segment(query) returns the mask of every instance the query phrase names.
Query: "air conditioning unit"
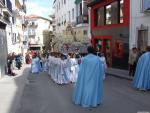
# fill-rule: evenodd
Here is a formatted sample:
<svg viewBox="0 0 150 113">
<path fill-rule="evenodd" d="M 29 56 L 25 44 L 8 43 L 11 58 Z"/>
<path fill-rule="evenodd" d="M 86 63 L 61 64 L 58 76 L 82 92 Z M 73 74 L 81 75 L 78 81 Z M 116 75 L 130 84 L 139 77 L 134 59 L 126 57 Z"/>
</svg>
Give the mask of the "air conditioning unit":
<svg viewBox="0 0 150 113">
<path fill-rule="evenodd" d="M 143 12 L 150 12 L 150 0 L 143 0 L 142 3 L 142 8 Z"/>
</svg>

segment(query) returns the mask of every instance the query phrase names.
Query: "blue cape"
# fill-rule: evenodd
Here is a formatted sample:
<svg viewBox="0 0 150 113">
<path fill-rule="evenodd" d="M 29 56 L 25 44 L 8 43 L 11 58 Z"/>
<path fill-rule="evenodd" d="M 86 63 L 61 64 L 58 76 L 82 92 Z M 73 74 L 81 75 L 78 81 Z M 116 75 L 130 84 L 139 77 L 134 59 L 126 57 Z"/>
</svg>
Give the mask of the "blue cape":
<svg viewBox="0 0 150 113">
<path fill-rule="evenodd" d="M 150 52 L 147 52 L 145 53 L 140 57 L 138 62 L 137 65 L 135 74 L 133 82 L 134 87 L 136 88 L 145 89 L 145 90 L 150 89 Z"/>
<path fill-rule="evenodd" d="M 100 58 L 92 54 L 90 54 L 85 57 L 84 57 L 80 66 L 79 69 L 78 77 L 76 85 L 74 90 L 73 99 L 74 103 L 80 105 L 84 107 L 95 107 L 100 104 L 102 103 L 103 97 L 103 80 L 104 70 Z"/>
</svg>

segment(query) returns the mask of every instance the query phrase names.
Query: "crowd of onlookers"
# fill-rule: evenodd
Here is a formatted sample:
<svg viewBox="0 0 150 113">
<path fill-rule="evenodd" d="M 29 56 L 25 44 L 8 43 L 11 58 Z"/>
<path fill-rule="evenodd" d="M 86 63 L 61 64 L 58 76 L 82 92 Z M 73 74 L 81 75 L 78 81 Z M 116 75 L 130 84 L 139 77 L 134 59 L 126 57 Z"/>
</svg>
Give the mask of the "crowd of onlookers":
<svg viewBox="0 0 150 113">
<path fill-rule="evenodd" d="M 146 51 L 140 51 L 138 48 L 134 47 L 133 47 L 131 51 L 130 51 L 128 63 L 129 63 L 129 75 L 134 77 L 134 76 L 136 69 L 137 64 L 139 59 Z"/>
<path fill-rule="evenodd" d="M 15 72 L 14 74 L 14 69 L 16 69 L 16 68 L 20 70 L 22 66 L 22 55 L 21 54 L 17 54 L 13 52 L 14 53 L 9 53 L 7 57 L 7 74 L 11 76 L 15 76 L 16 74 Z"/>
</svg>

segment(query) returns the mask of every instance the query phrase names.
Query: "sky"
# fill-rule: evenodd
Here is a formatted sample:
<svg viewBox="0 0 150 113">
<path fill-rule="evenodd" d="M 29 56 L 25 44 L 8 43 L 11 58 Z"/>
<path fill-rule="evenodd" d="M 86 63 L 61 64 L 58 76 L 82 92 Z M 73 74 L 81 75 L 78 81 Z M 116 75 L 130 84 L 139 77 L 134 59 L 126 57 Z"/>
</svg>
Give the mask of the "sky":
<svg viewBox="0 0 150 113">
<path fill-rule="evenodd" d="M 53 13 L 53 6 L 52 8 L 53 4 L 53 0 L 27 0 L 26 4 L 27 6 L 27 15 L 33 14 L 39 16 L 45 17 L 46 18 L 50 18 L 48 16 Z"/>
</svg>

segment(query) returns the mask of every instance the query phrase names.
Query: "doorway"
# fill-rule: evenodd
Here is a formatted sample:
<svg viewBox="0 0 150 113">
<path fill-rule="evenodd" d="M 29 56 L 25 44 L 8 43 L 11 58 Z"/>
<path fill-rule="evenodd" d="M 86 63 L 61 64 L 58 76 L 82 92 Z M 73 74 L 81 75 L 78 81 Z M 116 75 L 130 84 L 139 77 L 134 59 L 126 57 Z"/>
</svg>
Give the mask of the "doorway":
<svg viewBox="0 0 150 113">
<path fill-rule="evenodd" d="M 104 53 L 106 60 L 107 65 L 110 67 L 112 66 L 112 41 L 111 37 L 107 37 L 103 38 L 96 38 L 96 39 L 95 43 L 96 41 L 95 46 L 99 51 L 99 52 Z"/>
<path fill-rule="evenodd" d="M 138 48 L 141 52 L 146 51 L 146 48 L 148 44 L 148 30 L 146 29 L 144 30 L 138 30 L 138 35 L 137 46 Z"/>
</svg>

